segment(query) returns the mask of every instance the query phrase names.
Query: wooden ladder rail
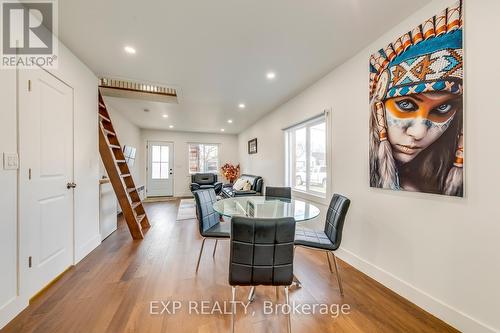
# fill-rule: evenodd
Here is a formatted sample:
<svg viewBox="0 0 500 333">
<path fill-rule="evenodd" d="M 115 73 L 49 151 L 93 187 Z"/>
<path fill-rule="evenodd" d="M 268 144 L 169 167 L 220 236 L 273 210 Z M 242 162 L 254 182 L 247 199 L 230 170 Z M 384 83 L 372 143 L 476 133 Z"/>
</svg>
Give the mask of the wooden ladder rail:
<svg viewBox="0 0 500 333">
<path fill-rule="evenodd" d="M 121 208 L 128 227 L 133 239 L 143 239 L 144 237 L 142 230 L 150 227 L 149 221 L 138 193 L 122 150 L 103 99 L 99 91 L 99 147 L 100 155 Z"/>
</svg>

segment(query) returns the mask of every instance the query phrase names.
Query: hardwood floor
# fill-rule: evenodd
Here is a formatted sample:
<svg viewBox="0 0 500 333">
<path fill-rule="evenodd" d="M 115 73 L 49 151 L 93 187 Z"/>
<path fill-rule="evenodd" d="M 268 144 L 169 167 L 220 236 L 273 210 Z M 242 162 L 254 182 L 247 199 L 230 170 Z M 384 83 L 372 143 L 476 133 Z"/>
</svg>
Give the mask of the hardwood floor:
<svg viewBox="0 0 500 333">
<path fill-rule="evenodd" d="M 216 256 L 212 258 L 213 240 L 207 240 L 198 275 L 194 272 L 201 241 L 195 220 L 175 221 L 179 200 L 166 202 L 146 203 L 145 207 L 152 225 L 142 241 L 133 241 L 122 218 L 120 218 L 119 229 L 79 264 L 70 270 L 52 286 L 32 301 L 29 307 L 4 328 L 2 332 L 181 332 L 215 333 L 230 331 L 230 315 L 221 313 L 212 315 L 194 314 L 189 315 L 188 301 L 201 301 L 222 302 L 231 300 L 231 289 L 227 281 L 229 247 L 227 241 L 219 241 Z M 291 288 L 290 301 L 299 304 L 349 304 L 350 313 L 337 316 L 321 314 L 292 314 L 292 333 L 307 332 L 457 332 L 456 330 L 397 295 L 339 259 L 344 285 L 345 297 L 340 296 L 335 275 L 330 274 L 324 253 L 297 248 L 295 266 L 296 275 L 304 285 L 301 289 Z M 248 307 L 248 315 L 243 315 L 243 307 L 238 308 L 236 332 L 286 332 L 286 314 L 263 314 L 264 301 L 276 301 L 275 289 L 271 287 L 257 287 L 256 301 Z M 183 306 L 176 314 L 150 314 L 151 301 L 169 301 L 180 300 Z M 238 288 L 237 300 L 245 301 L 249 288 Z M 281 289 L 278 303 L 284 303 L 284 296 Z M 162 310 L 162 306 L 154 307 L 155 312 Z"/>
</svg>

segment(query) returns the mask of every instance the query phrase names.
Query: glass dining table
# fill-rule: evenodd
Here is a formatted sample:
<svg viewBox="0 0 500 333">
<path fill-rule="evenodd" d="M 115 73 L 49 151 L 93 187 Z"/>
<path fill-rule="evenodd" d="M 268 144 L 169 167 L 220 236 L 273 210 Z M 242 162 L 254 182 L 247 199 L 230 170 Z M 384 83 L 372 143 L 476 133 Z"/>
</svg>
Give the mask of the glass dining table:
<svg viewBox="0 0 500 333">
<path fill-rule="evenodd" d="M 273 197 L 257 196 L 243 196 L 239 197 L 229 198 L 217 201 L 213 206 L 214 210 L 220 214 L 227 217 L 240 216 L 259 218 L 271 218 L 294 217 L 296 222 L 303 222 L 315 218 L 320 214 L 320 210 L 315 206 L 309 203 L 295 199 L 289 199 Z"/>
<path fill-rule="evenodd" d="M 289 199 L 273 197 L 257 196 L 243 196 L 239 197 L 229 198 L 217 201 L 213 206 L 214 210 L 221 215 L 229 217 L 240 216 L 259 218 L 271 218 L 294 217 L 296 222 L 301 222 L 309 220 L 319 216 L 320 212 L 319 208 L 307 202 L 295 199 Z M 248 301 L 253 302 L 255 295 L 255 287 L 252 287 L 248 297 Z M 301 289 L 302 284 L 294 274 L 293 286 L 294 285 Z"/>
</svg>

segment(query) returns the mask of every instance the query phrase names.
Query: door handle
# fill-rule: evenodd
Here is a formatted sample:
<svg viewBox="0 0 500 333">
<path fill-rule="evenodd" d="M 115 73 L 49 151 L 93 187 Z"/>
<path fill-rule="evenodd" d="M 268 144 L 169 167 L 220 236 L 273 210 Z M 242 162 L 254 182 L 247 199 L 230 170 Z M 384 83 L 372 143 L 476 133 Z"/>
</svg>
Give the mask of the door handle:
<svg viewBox="0 0 500 333">
<path fill-rule="evenodd" d="M 70 183 L 67 183 L 66 187 L 68 188 L 66 189 L 76 188 L 77 184 L 73 182 L 68 182 Z"/>
</svg>

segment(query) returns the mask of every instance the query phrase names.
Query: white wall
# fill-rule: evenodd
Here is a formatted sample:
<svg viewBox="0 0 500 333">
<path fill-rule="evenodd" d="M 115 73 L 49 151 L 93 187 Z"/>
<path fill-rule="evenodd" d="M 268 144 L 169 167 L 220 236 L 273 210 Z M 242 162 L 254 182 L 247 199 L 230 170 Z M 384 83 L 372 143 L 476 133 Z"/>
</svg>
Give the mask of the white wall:
<svg viewBox="0 0 500 333">
<path fill-rule="evenodd" d="M 143 151 L 145 148 L 142 142 L 141 133 L 141 129 L 125 117 L 124 117 L 122 113 L 112 108 L 107 103 L 107 109 L 109 113 L 119 141 L 122 147 L 129 146 L 136 148 L 136 159 L 134 165 L 130 168 L 136 187 L 140 187 L 144 185 L 145 173 L 145 162 L 143 161 L 144 155 Z"/>
<path fill-rule="evenodd" d="M 180 197 L 183 196 L 192 196 L 189 187 L 190 181 L 188 158 L 188 143 L 215 143 L 220 144 L 219 156 L 221 165 L 227 162 L 234 163 L 238 163 L 238 137 L 234 135 L 215 134 L 169 131 L 147 130 L 142 131 L 143 148 L 141 151 L 143 164 L 145 169 L 146 163 L 146 151 L 145 147 L 147 141 L 165 141 L 174 143 L 174 196 Z M 145 177 L 143 182 L 146 183 Z"/>
<path fill-rule="evenodd" d="M 75 205 L 75 263 L 79 261 L 100 244 L 98 217 L 99 211 L 99 193 L 98 180 L 99 176 L 97 122 L 97 77 L 64 46 L 59 44 L 59 69 L 49 71 L 74 89 L 74 155 L 75 159 L 74 170 L 74 179 L 77 184 L 74 197 Z M 25 258 L 18 258 L 17 229 L 18 224 L 17 215 L 17 171 L 5 171 L 0 168 L 0 211 L 2 212 L 0 220 L 0 329 L 26 306 L 31 295 L 24 295 L 18 284 L 17 261 L 25 263 Z M 12 70 L 0 70 L 0 152 L 18 152 L 17 134 L 16 72 Z"/>
<path fill-rule="evenodd" d="M 466 144 L 466 197 L 463 199 L 432 195 L 371 189 L 369 185 L 368 142 L 368 59 L 371 54 L 453 2 L 436 0 L 406 20 L 325 77 L 239 135 L 239 150 L 243 171 L 264 176 L 266 184 L 281 185 L 284 179 L 284 138 L 281 128 L 312 116 L 329 107 L 333 107 L 333 191 L 344 194 L 351 198 L 352 203 L 346 224 L 340 257 L 408 299 L 459 329 L 468 332 L 491 332 L 500 330 L 500 261 L 498 257 L 500 250 L 499 166 L 500 160 L 497 135 L 500 118 L 498 103 L 494 102 L 497 95 L 499 71 L 494 59 L 499 52 L 498 33 L 497 23 L 500 4 L 499 0 L 465 1 L 466 85 L 465 92 Z M 246 151 L 247 140 L 256 137 L 259 141 L 259 153 L 249 156 Z"/>
</svg>

